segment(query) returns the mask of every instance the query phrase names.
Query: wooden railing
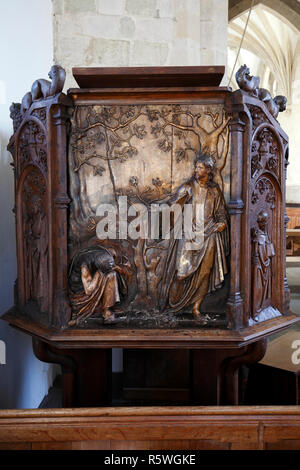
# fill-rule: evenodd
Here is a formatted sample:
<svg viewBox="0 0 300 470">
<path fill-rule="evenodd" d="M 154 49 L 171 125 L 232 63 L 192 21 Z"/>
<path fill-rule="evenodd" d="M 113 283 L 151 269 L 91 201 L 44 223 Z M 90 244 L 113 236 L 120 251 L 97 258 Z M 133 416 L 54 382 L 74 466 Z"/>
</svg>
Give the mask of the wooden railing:
<svg viewBox="0 0 300 470">
<path fill-rule="evenodd" d="M 116 408 L 100 408 L 17 410 L 0 410 L 0 449 L 56 449 L 155 450 L 250 449 L 300 449 L 300 407 L 142 407 Z"/>
</svg>

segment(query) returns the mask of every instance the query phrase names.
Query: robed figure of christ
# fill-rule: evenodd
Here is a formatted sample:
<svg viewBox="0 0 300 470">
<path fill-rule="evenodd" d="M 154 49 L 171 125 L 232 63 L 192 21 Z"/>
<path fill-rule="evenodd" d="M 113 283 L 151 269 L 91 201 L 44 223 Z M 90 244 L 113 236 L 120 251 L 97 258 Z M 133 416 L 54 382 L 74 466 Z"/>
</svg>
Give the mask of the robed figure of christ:
<svg viewBox="0 0 300 470">
<path fill-rule="evenodd" d="M 183 210 L 185 204 L 190 204 L 192 227 L 191 234 L 187 237 L 185 232 L 180 240 L 174 237 L 170 240 L 167 258 L 166 259 L 160 293 L 160 307 L 162 311 L 174 312 L 185 311 L 191 306 L 194 317 L 201 320 L 200 306 L 206 295 L 214 291 L 222 286 L 228 271 L 226 258 L 229 250 L 229 241 L 228 218 L 224 198 L 218 184 L 213 181 L 215 160 L 209 155 L 201 154 L 196 157 L 193 177 L 186 183 L 181 186 L 173 196 L 166 201 L 170 205 L 179 203 Z"/>
</svg>

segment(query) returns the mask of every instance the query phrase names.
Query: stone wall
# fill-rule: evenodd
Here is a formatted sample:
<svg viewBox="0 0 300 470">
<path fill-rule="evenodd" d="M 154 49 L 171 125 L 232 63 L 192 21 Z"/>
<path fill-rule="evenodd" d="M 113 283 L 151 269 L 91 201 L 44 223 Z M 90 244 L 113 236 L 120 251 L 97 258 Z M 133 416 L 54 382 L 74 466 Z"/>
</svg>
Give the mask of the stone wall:
<svg viewBox="0 0 300 470">
<path fill-rule="evenodd" d="M 68 76 L 66 87 L 75 86 L 70 69 L 75 66 L 144 66 L 182 65 L 225 65 L 227 61 L 227 34 L 228 0 L 52 0 L 53 11 L 54 61 L 66 68 Z"/>
</svg>

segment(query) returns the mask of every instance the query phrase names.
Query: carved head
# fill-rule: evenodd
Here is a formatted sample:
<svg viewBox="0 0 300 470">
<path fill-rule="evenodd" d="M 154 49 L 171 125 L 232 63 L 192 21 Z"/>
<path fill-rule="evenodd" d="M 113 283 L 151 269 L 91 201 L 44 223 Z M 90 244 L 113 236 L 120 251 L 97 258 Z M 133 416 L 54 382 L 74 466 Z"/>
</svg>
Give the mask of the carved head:
<svg viewBox="0 0 300 470">
<path fill-rule="evenodd" d="M 287 100 L 287 98 L 286 97 L 282 95 L 279 95 L 274 98 L 275 105 L 276 104 L 279 108 L 279 112 L 282 112 L 286 110 Z"/>
<path fill-rule="evenodd" d="M 251 74 L 250 73 L 250 69 L 246 66 L 248 65 L 245 64 L 241 66 L 236 73 L 237 78 L 238 77 L 241 77 L 247 75 Z"/>
<path fill-rule="evenodd" d="M 265 232 L 268 224 L 269 216 L 267 212 L 262 210 L 263 211 L 260 211 L 257 217 L 257 222 L 259 229 Z"/>
<path fill-rule="evenodd" d="M 201 154 L 201 153 L 196 156 L 194 163 L 194 175 L 196 180 L 200 180 L 206 178 L 208 174 L 208 181 L 212 181 L 214 175 L 215 163 L 215 159 L 209 154 Z"/>
<path fill-rule="evenodd" d="M 58 77 L 61 79 L 65 79 L 66 73 L 64 69 L 61 66 L 57 65 L 53 65 L 48 75 L 51 80 L 52 80 L 56 77 Z"/>
<path fill-rule="evenodd" d="M 104 254 L 100 253 L 95 256 L 94 263 L 96 270 L 100 270 L 104 273 L 110 272 L 115 265 L 114 259 L 113 256 L 108 253 Z"/>
</svg>

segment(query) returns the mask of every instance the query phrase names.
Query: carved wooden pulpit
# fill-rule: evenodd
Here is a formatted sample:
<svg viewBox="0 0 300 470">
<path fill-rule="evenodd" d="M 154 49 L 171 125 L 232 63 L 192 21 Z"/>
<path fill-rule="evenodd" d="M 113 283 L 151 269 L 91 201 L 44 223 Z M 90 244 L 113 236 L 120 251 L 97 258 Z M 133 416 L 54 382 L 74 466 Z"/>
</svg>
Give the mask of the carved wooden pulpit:
<svg viewBox="0 0 300 470">
<path fill-rule="evenodd" d="M 251 76 L 245 65 L 235 74 L 240 89 L 234 92 L 220 85 L 225 67 L 74 68 L 73 73 L 79 87 L 62 94 L 66 72 L 59 66 L 53 66 L 49 75 L 51 81 L 38 79 L 20 103 L 11 105 L 14 132 L 8 147 L 14 158 L 18 271 L 15 292 L 15 306 L 2 317 L 12 325 L 32 335 L 35 354 L 42 360 L 62 364 L 64 406 L 110 403 L 111 348 L 178 350 L 190 350 L 191 402 L 206 404 L 238 404 L 238 367 L 260 360 L 264 355 L 267 335 L 287 327 L 298 319 L 289 309 L 289 292 L 285 272 L 285 184 L 288 161 L 288 139 L 275 117 L 285 109 L 286 98 L 279 96 L 273 99 L 267 90 L 259 88 L 259 78 Z"/>
</svg>

